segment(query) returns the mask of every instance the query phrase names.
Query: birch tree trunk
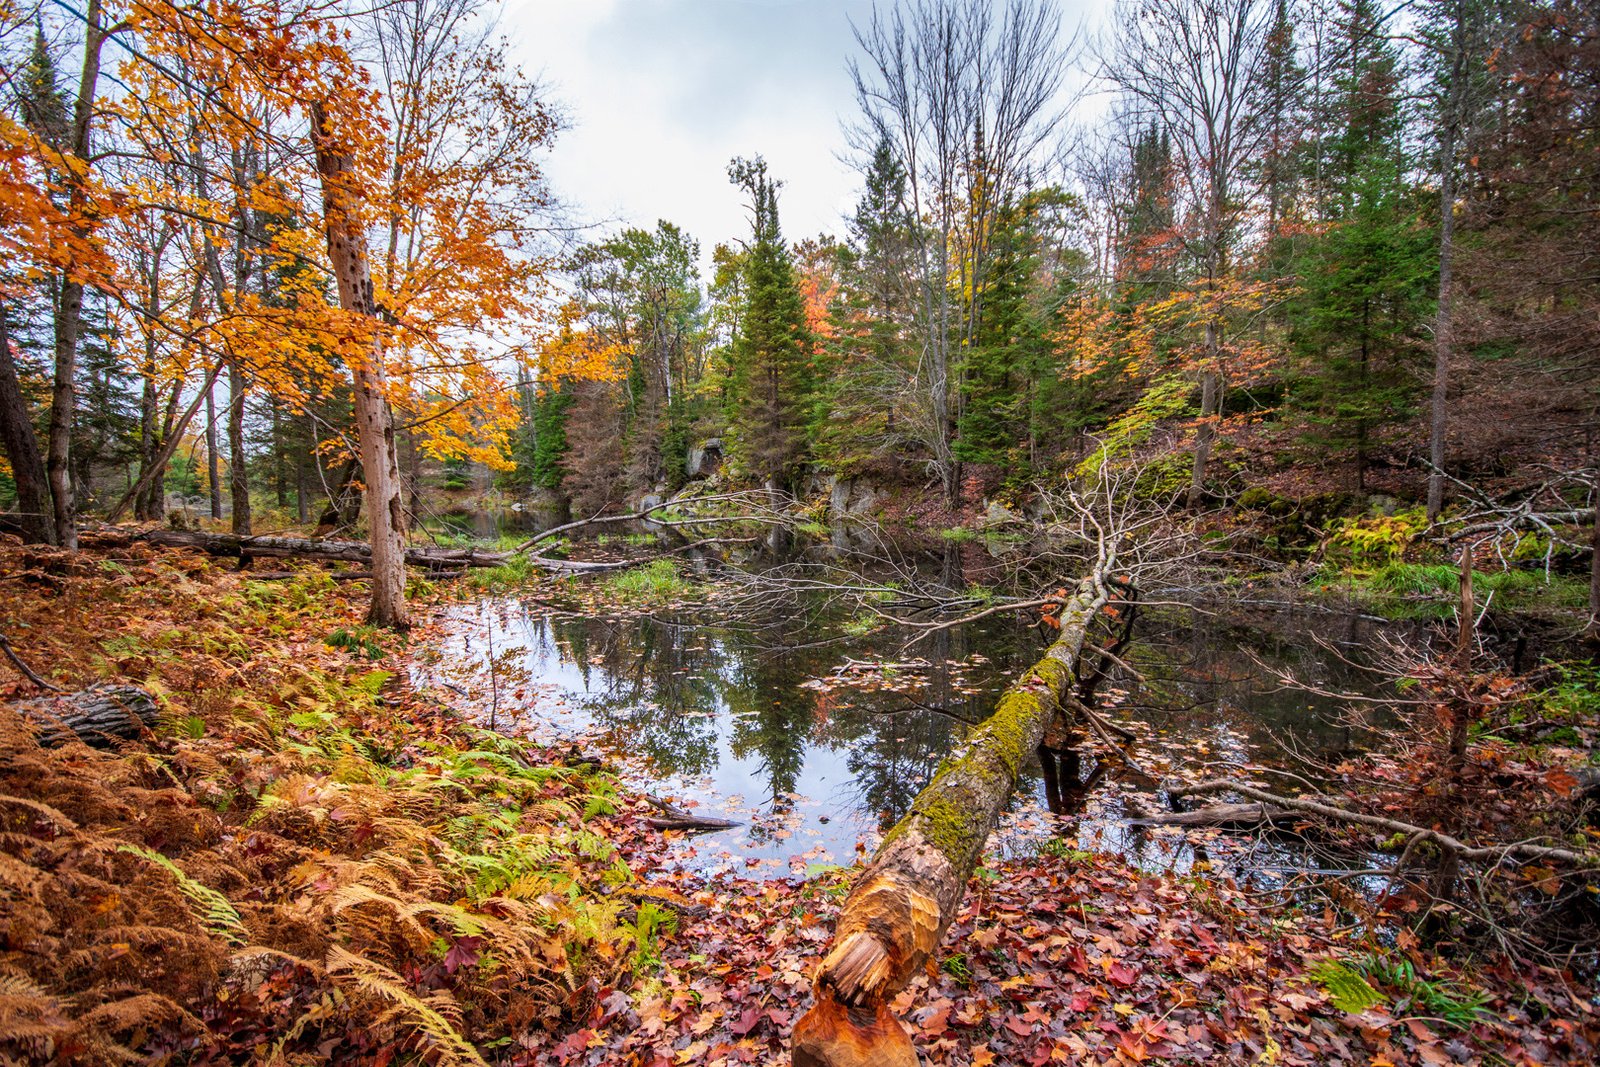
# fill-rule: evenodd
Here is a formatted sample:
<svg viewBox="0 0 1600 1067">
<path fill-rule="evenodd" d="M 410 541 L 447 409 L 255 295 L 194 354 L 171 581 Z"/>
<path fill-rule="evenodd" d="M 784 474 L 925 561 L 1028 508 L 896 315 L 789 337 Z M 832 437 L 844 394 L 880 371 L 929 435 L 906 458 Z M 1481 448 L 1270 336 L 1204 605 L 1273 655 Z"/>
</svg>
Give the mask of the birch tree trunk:
<svg viewBox="0 0 1600 1067">
<path fill-rule="evenodd" d="M 873 861 L 860 876 L 841 910 L 830 951 L 819 968 L 812 1007 L 796 1024 L 793 1045 L 794 1067 L 916 1067 L 917 1057 L 908 1035 L 887 1008 L 889 1002 L 921 969 L 960 910 L 968 880 L 999 815 L 1014 790 L 1023 764 L 1037 749 L 1070 690 L 1089 626 L 1110 597 L 1102 577 L 1115 561 L 1108 559 L 1082 580 L 1060 614 L 1060 634 L 1042 659 L 1004 693 L 991 717 L 982 724 L 913 803 L 911 811 L 890 830 Z"/>
<path fill-rule="evenodd" d="M 403 628 L 409 624 L 405 593 L 405 516 L 395 437 L 386 392 L 383 336 L 378 324 L 366 237 L 360 221 L 360 192 L 349 155 L 337 148 L 324 106 L 313 104 L 311 114 L 317 166 L 323 193 L 325 231 L 342 309 L 370 319 L 371 339 L 364 359 L 351 361 L 354 406 L 370 530 L 373 593 L 367 620 L 376 625 Z"/>
<path fill-rule="evenodd" d="M 209 383 L 204 393 L 206 426 L 205 431 L 205 441 L 207 453 L 210 516 L 214 520 L 222 518 L 222 504 L 220 480 L 220 470 L 214 394 L 214 383 Z"/>
</svg>

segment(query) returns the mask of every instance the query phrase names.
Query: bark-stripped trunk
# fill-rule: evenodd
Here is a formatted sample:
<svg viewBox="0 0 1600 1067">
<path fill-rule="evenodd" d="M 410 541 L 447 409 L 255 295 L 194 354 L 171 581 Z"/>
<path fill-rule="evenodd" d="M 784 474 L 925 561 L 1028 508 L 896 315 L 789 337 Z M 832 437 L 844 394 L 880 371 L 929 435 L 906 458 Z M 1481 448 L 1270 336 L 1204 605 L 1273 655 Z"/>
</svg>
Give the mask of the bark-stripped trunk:
<svg viewBox="0 0 1600 1067">
<path fill-rule="evenodd" d="M 370 319 L 371 338 L 365 358 L 351 361 L 353 397 L 371 537 L 373 582 L 368 618 L 373 624 L 401 628 L 408 624 L 405 590 L 404 508 L 394 432 L 386 394 L 383 337 L 378 323 L 365 234 L 359 220 L 360 193 L 349 156 L 337 149 L 324 107 L 315 103 L 311 109 L 316 160 L 323 193 L 326 237 L 343 310 Z"/>
<path fill-rule="evenodd" d="M 1103 576 L 1114 562 L 1109 560 L 1082 581 L 1060 615 L 1060 634 L 1039 662 L 1005 692 L 994 711 L 914 802 L 909 813 L 891 829 L 870 865 L 857 880 L 839 916 L 832 945 L 814 984 L 815 1003 L 796 1025 L 792 1057 L 796 1067 L 915 1067 L 917 1058 L 908 1035 L 888 1010 L 888 1003 L 923 966 L 958 913 L 970 875 L 1028 757 L 1035 752 L 1070 691 L 1088 628 L 1109 598 Z"/>
<path fill-rule="evenodd" d="M 49 496 L 46 473 L 31 416 L 21 390 L 20 378 L 12 355 L 6 308 L 0 303 L 0 439 L 10 463 L 17 494 L 19 524 L 25 540 L 30 543 L 54 544 L 56 539 L 55 527 L 47 508 Z"/>
</svg>

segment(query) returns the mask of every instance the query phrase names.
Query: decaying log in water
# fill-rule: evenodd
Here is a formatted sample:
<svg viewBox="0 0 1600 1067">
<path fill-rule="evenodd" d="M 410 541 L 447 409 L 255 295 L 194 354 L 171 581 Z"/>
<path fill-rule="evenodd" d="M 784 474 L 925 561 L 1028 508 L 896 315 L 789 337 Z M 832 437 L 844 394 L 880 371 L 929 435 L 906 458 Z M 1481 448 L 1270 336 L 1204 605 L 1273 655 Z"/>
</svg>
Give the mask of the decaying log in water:
<svg viewBox="0 0 1600 1067">
<path fill-rule="evenodd" d="M 1255 802 L 1213 804 L 1194 810 L 1178 812 L 1164 812 L 1152 810 L 1141 810 L 1137 816 L 1128 820 L 1127 825 L 1134 827 L 1166 826 L 1232 828 L 1260 826 L 1264 824 L 1305 822 L 1307 817 L 1274 805 Z"/>
<path fill-rule="evenodd" d="M 680 830 L 688 832 L 706 832 L 731 828 L 741 825 L 737 822 L 713 817 L 697 815 L 655 797 L 646 795 L 642 798 L 653 807 L 662 812 L 662 816 L 646 818 L 645 823 L 655 829 L 668 830 Z"/>
<path fill-rule="evenodd" d="M 172 547 L 194 547 L 213 555 L 232 558 L 293 558 L 370 563 L 372 547 L 363 541 L 321 540 L 268 536 L 245 536 L 233 534 L 175 530 L 154 530 L 142 535 L 142 539 L 154 544 Z M 409 547 L 404 556 L 408 565 L 448 571 L 474 567 L 494 567 L 508 563 L 517 553 L 484 551 L 473 548 L 457 549 Z M 541 556 L 527 556 L 529 562 L 540 569 L 563 573 L 571 573 L 614 570 L 629 566 L 631 562 L 594 562 L 559 560 Z"/>
<path fill-rule="evenodd" d="M 77 738 L 94 747 L 111 747 L 115 741 L 135 738 L 156 724 L 159 711 L 155 698 L 146 690 L 135 686 L 98 684 L 82 690 L 13 702 L 7 706 L 41 727 L 37 739 L 42 746 L 56 746 Z"/>
<path fill-rule="evenodd" d="M 1600 870 L 1600 852 L 1579 852 L 1571 849 L 1539 845 L 1526 841 L 1495 845 L 1473 845 L 1434 829 L 1344 808 L 1325 802 L 1324 798 L 1283 797 L 1244 783 L 1220 779 L 1172 788 L 1168 793 L 1173 797 L 1232 792 L 1264 804 L 1338 823 L 1366 826 L 1382 831 L 1387 835 L 1400 834 L 1422 841 L 1430 841 L 1463 860 L 1501 862 L 1511 857 L 1537 861 L 1556 861 L 1587 870 Z"/>
<path fill-rule="evenodd" d="M 1110 596 L 1101 570 L 1082 580 L 1059 614 L 1060 633 L 1043 658 L 1004 693 L 994 711 L 915 800 L 909 813 L 889 831 L 872 862 L 860 876 L 841 910 L 830 951 L 823 961 L 814 986 L 815 1005 L 797 1022 L 793 1044 L 794 1067 L 914 1067 L 918 1061 L 908 1034 L 888 1010 L 887 1003 L 922 967 L 959 911 L 969 877 L 1028 757 L 1033 754 L 1075 682 L 1074 674 L 1089 627 Z"/>
</svg>

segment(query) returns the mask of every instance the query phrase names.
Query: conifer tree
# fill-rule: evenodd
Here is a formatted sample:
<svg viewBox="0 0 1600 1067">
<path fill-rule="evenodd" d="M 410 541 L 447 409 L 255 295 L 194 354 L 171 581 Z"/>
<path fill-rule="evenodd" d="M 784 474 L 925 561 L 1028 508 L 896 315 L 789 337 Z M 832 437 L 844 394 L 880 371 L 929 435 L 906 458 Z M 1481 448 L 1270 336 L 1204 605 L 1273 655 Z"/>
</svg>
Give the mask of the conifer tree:
<svg viewBox="0 0 1600 1067">
<path fill-rule="evenodd" d="M 1365 491 L 1372 433 L 1379 425 L 1409 415 L 1416 394 L 1417 368 L 1426 316 L 1433 309 L 1428 291 L 1433 275 L 1431 229 L 1418 217 L 1417 206 L 1405 185 L 1397 57 L 1382 31 L 1381 14 L 1372 0 L 1353 0 L 1341 14 L 1342 62 L 1334 82 L 1342 123 L 1322 150 L 1334 188 L 1328 225 L 1304 250 L 1296 263 L 1302 294 L 1294 306 L 1294 342 L 1310 369 L 1295 396 L 1308 424 L 1307 439 L 1320 447 L 1354 451 L 1356 491 Z"/>
<path fill-rule="evenodd" d="M 833 371 L 821 382 L 819 403 L 826 409 L 818 440 L 819 457 L 834 471 L 846 473 L 872 457 L 892 450 L 907 430 L 899 408 L 909 406 L 908 393 L 916 371 L 909 337 L 915 314 L 915 296 L 910 274 L 914 224 L 907 202 L 907 175 L 888 140 L 880 137 L 867 168 L 862 195 L 848 223 L 848 241 L 838 256 L 843 304 L 833 343 Z"/>
<path fill-rule="evenodd" d="M 805 324 L 804 305 L 790 257 L 780 231 L 777 203 L 778 183 L 769 177 L 765 161 L 759 156 L 753 160 L 735 159 L 729 166 L 730 180 L 748 193 L 753 213 L 752 239 L 744 266 L 744 309 L 731 353 L 729 404 L 733 454 L 741 465 L 773 490 L 788 488 L 806 452 L 804 426 L 811 386 L 811 338 Z"/>
</svg>

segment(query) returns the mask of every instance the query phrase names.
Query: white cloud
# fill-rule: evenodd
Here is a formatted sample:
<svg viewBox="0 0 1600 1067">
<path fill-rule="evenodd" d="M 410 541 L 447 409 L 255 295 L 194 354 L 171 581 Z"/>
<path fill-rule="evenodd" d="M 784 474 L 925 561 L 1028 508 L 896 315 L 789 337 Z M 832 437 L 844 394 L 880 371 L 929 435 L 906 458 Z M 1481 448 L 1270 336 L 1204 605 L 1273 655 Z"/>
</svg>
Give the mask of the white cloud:
<svg viewBox="0 0 1600 1067">
<path fill-rule="evenodd" d="M 661 217 L 679 224 L 700 241 L 706 256 L 716 242 L 743 238 L 748 228 L 740 191 L 727 181 L 725 168 L 732 156 L 763 154 L 784 186 L 779 205 L 785 232 L 792 239 L 840 229 L 842 216 L 854 202 L 860 180 L 835 157 L 843 142 L 840 123 L 854 108 L 845 61 L 852 43 L 847 16 L 864 17 L 871 11 L 866 0 L 614 0 L 597 4 L 571 0 L 509 0 L 500 24 L 526 70 L 542 73 L 573 123 L 558 140 L 548 167 L 556 190 L 586 217 L 648 227 Z"/>
</svg>

